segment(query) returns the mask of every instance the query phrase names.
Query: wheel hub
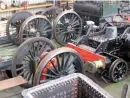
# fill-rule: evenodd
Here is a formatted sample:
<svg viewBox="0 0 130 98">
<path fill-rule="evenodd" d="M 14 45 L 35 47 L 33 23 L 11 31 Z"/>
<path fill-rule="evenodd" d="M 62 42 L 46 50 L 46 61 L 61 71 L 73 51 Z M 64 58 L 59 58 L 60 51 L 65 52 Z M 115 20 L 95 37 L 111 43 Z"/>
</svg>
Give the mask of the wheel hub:
<svg viewBox="0 0 130 98">
<path fill-rule="evenodd" d="M 68 32 L 72 32 L 73 30 L 74 29 L 70 26 L 68 26 L 67 29 Z"/>
<path fill-rule="evenodd" d="M 36 37 L 40 37 L 40 32 L 36 32 Z"/>
<path fill-rule="evenodd" d="M 31 28 L 30 31 L 32 33 L 34 33 L 38 31 L 34 28 Z"/>
<path fill-rule="evenodd" d="M 30 34 L 31 32 L 33 36 L 34 33 L 36 37 L 40 37 L 40 32 L 35 29 L 36 28 L 31 28 L 30 30 Z"/>
<path fill-rule="evenodd" d="M 124 72 L 121 70 L 120 69 L 119 74 L 122 74 Z"/>
<path fill-rule="evenodd" d="M 71 21 L 69 19 L 65 19 L 65 23 L 69 23 Z"/>
</svg>

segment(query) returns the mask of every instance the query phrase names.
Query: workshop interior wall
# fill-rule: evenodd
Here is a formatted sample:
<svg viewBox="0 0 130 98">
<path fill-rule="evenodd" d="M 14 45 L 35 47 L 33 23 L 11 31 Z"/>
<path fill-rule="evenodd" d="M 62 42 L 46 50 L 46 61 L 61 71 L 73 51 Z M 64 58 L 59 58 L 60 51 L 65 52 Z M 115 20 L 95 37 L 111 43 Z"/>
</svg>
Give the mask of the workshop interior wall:
<svg viewBox="0 0 130 98">
<path fill-rule="evenodd" d="M 9 7 L 11 5 L 13 1 L 15 1 L 19 3 L 23 2 L 24 1 L 28 1 L 29 3 L 30 4 L 43 3 L 47 1 L 48 0 L 1 0 L 7 3 Z"/>
<path fill-rule="evenodd" d="M 23 1 L 29 1 L 29 4 L 34 4 L 41 3 L 45 3 L 46 1 L 50 1 L 48 0 L 14 0 L 16 1 L 19 3 Z M 0 13 L 0 19 L 4 17 L 7 18 L 5 17 L 9 17 L 13 15 L 13 12 L 4 12 L 6 13 L 2 12 L 4 13 Z M 31 13 L 35 13 L 44 9 L 45 8 L 40 8 L 36 9 L 31 9 L 27 10 L 31 12 Z M 13 1 L 13 0 L 1 0 L 7 3 L 8 7 L 10 7 Z"/>
</svg>

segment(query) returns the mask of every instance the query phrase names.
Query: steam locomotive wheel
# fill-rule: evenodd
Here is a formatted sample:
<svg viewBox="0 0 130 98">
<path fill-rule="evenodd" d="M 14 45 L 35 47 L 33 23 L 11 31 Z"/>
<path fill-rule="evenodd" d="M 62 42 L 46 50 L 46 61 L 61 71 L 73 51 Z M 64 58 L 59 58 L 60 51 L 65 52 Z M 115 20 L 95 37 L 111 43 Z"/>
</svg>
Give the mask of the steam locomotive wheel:
<svg viewBox="0 0 130 98">
<path fill-rule="evenodd" d="M 16 52 L 16 56 L 15 54 L 14 58 L 12 62 L 12 65 L 11 70 L 13 77 L 20 76 L 21 76 L 28 81 L 28 83 L 22 86 L 27 87 L 33 86 L 32 85 L 32 81 L 37 67 L 40 61 L 40 57 L 43 52 L 48 52 L 56 48 L 55 47 L 55 46 L 53 42 L 46 38 L 42 37 L 33 37 L 35 38 L 31 38 L 27 40 L 19 46 Z"/>
<path fill-rule="evenodd" d="M 48 19 L 46 17 L 39 15 L 36 15 L 32 16 L 26 19 L 23 23 L 20 29 L 19 33 L 19 37 L 20 43 L 21 43 L 27 39 L 31 37 L 45 37 L 49 39 L 51 39 L 53 35 L 52 32 L 52 26 Z"/>
<path fill-rule="evenodd" d="M 128 70 L 128 67 L 127 62 L 121 59 L 116 59 L 112 64 L 110 68 L 110 72 L 109 70 L 110 77 L 113 82 L 118 82 L 124 79 L 127 74 Z"/>
<path fill-rule="evenodd" d="M 6 28 L 6 33 L 9 39 L 15 44 L 19 44 L 18 37 L 18 35 L 20 27 L 24 20 L 33 15 L 29 12 L 25 11 L 20 11 L 22 12 L 18 12 L 13 15 L 9 20 L 7 23 Z"/>
<path fill-rule="evenodd" d="M 36 85 L 50 81 L 67 75 L 78 72 L 78 73 L 82 73 L 83 62 L 82 60 L 76 51 L 72 49 L 65 47 L 61 47 L 63 48 L 59 48 L 54 50 L 50 52 L 43 58 L 38 67 L 34 77 L 34 85 Z"/>
<path fill-rule="evenodd" d="M 75 40 L 79 38 L 81 34 L 82 30 L 82 21 L 79 15 L 75 12 L 71 10 L 67 10 L 67 11 L 62 12 L 64 13 L 59 14 L 57 18 L 55 19 L 54 24 L 54 36 L 56 40 L 59 44 L 64 45 L 67 43 L 73 41 L 71 40 Z"/>
</svg>

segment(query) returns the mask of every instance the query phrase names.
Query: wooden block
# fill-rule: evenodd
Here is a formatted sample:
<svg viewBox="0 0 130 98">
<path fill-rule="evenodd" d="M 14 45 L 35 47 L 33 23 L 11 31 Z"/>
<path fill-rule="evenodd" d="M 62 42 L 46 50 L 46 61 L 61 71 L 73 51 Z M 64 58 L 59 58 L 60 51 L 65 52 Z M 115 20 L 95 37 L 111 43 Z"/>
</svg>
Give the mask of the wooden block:
<svg viewBox="0 0 130 98">
<path fill-rule="evenodd" d="M 0 82 L 0 90 L 2 90 L 6 89 L 20 85 L 27 83 L 28 82 L 24 79 L 23 78 L 22 76 L 19 76 L 9 79 L 1 81 Z"/>
</svg>

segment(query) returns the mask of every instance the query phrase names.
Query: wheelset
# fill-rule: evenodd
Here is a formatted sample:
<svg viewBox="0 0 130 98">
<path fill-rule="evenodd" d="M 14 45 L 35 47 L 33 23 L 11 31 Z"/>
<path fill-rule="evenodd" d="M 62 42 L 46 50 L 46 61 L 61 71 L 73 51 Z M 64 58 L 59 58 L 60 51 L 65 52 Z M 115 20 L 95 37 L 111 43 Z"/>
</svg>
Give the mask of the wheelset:
<svg viewBox="0 0 130 98">
<path fill-rule="evenodd" d="M 25 20 L 26 19 L 31 16 L 33 15 L 29 12 L 25 11 L 20 11 L 22 12 L 18 12 L 14 14 L 13 15 L 8 21 L 6 27 L 6 33 L 10 41 L 14 44 L 18 45 L 19 43 L 18 35 L 20 28 L 21 25 Z"/>
<path fill-rule="evenodd" d="M 59 16 L 55 19 L 53 28 L 54 32 L 54 36 L 56 40 L 59 44 L 64 45 L 69 42 L 70 42 L 79 38 L 82 32 L 82 21 L 80 17 L 77 13 L 72 10 L 68 10 L 66 11 L 65 11 L 58 15 Z"/>
<path fill-rule="evenodd" d="M 51 39 L 53 35 L 52 30 L 52 25 L 49 20 L 45 17 L 41 15 L 34 15 L 30 17 L 25 20 L 21 26 L 19 32 L 19 42 L 21 43 L 25 41 L 27 39 L 33 37 L 45 37 L 49 39 Z"/>
<path fill-rule="evenodd" d="M 64 47 L 60 48 L 59 48 L 52 51 L 47 54 L 46 55 L 41 61 L 42 62 L 40 62 L 34 77 L 34 83 L 33 81 L 34 85 L 33 83 L 34 86 L 39 84 L 47 82 L 61 77 L 74 73 L 82 73 L 83 62 L 78 53 L 74 50 L 70 48 Z"/>
<path fill-rule="evenodd" d="M 31 38 L 22 43 L 18 48 L 14 57 L 12 61 L 12 64 L 11 69 L 12 75 L 13 77 L 20 76 L 21 76 L 28 81 L 28 83 L 22 86 L 27 87 L 31 87 L 33 83 L 32 81 L 34 77 L 35 72 L 38 66 L 40 61 L 40 57 L 43 52 L 48 52 L 56 48 L 56 47 L 53 42 L 46 38 L 42 37 L 33 37 L 35 38 Z"/>
<path fill-rule="evenodd" d="M 114 82 L 118 82 L 122 80 L 124 80 L 124 79 L 126 76 L 128 72 L 128 66 L 127 62 L 122 59 L 119 58 L 115 60 L 112 64 L 109 71 L 111 80 Z"/>
</svg>

